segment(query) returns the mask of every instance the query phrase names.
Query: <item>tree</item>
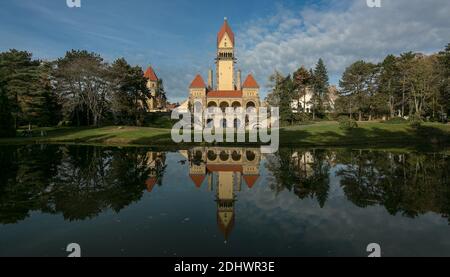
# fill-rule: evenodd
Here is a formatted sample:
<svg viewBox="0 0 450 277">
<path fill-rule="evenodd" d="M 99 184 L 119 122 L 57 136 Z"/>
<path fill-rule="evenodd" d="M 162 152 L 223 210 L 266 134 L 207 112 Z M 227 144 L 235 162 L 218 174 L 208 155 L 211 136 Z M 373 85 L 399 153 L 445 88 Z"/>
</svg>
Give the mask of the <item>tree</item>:
<svg viewBox="0 0 450 277">
<path fill-rule="evenodd" d="M 144 76 L 142 69 L 139 67 L 133 67 L 128 64 L 125 59 L 122 58 L 115 61 L 112 65 L 110 70 L 112 79 L 112 86 L 113 90 L 112 97 L 112 110 L 117 123 L 122 124 L 126 124 L 134 121 L 134 124 L 139 125 L 139 119 L 144 115 L 146 104 L 146 97 L 149 97 L 149 92 L 146 85 L 147 81 Z"/>
<path fill-rule="evenodd" d="M 8 137 L 13 137 L 15 136 L 15 132 L 14 119 L 11 112 L 10 105 L 9 101 L 3 89 L 0 84 L 0 136 L 1 138 Z"/>
<path fill-rule="evenodd" d="M 379 85 L 380 93 L 384 95 L 388 100 L 388 105 L 389 113 L 391 118 L 395 117 L 396 108 L 398 103 L 397 89 L 399 86 L 399 70 L 397 62 L 397 58 L 393 55 L 388 55 L 380 65 L 381 73 L 380 71 Z"/>
<path fill-rule="evenodd" d="M 270 92 L 266 98 L 266 102 L 272 107 L 279 107 L 280 105 L 280 100 L 282 91 L 281 89 L 281 85 L 285 77 L 280 73 L 280 72 L 276 71 L 269 77 L 269 85 L 268 87 Z"/>
<path fill-rule="evenodd" d="M 294 89 L 293 88 L 293 84 L 292 79 L 290 75 L 289 75 L 285 78 L 284 78 L 279 86 L 280 90 L 280 106 L 279 104 L 280 111 L 280 115 L 281 121 L 288 122 L 292 125 L 294 121 L 294 115 L 292 110 L 293 94 Z"/>
<path fill-rule="evenodd" d="M 400 55 L 399 62 L 400 81 L 401 89 L 401 116 L 405 118 L 406 110 L 406 105 L 409 101 L 408 94 L 409 96 L 409 80 L 410 80 L 409 76 L 411 76 L 411 72 L 413 68 L 413 61 L 416 55 L 411 52 L 408 52 Z M 411 115 L 411 110 L 410 113 Z"/>
<path fill-rule="evenodd" d="M 111 99 L 110 90 L 110 85 L 108 66 L 98 54 L 86 52 L 85 50 L 81 51 L 73 50 L 66 53 L 65 57 L 58 59 L 55 73 L 57 89 L 63 99 L 63 103 L 66 113 L 66 117 L 75 115 L 78 125 L 80 125 L 80 112 L 84 113 L 88 125 L 98 126 L 100 122 L 105 116 L 107 110 Z"/>
<path fill-rule="evenodd" d="M 357 61 L 346 69 L 340 81 L 340 86 L 341 88 L 340 95 L 348 99 L 347 103 L 348 105 L 350 117 L 352 117 L 353 112 L 356 110 L 359 115 L 359 121 L 362 121 L 362 117 L 364 110 L 370 110 L 371 108 L 367 101 L 370 96 L 374 94 L 375 88 L 374 83 L 377 70 L 377 66 L 371 63 L 367 63 L 363 61 Z"/>
<path fill-rule="evenodd" d="M 309 71 L 305 69 L 302 65 L 293 75 L 293 86 L 295 94 L 294 97 L 296 100 L 298 104 L 297 110 L 298 112 L 301 108 L 304 114 L 306 114 L 306 98 L 308 90 L 312 83 L 312 77 Z M 300 108 L 300 105 L 301 102 L 303 102 L 303 107 Z"/>
<path fill-rule="evenodd" d="M 13 118 L 15 127 L 21 124 L 35 124 L 43 126 L 52 125 L 58 117 L 58 107 L 52 104 L 56 103 L 56 97 L 52 90 L 50 79 L 50 65 L 49 63 L 32 59 L 32 54 L 24 51 L 11 50 L 0 54 L 0 67 L 3 90 L 7 98 Z"/>
<path fill-rule="evenodd" d="M 317 111 L 324 112 L 324 103 L 329 101 L 328 97 L 329 81 L 328 73 L 325 65 L 321 57 L 320 58 L 314 70 L 313 81 L 313 96 L 312 100 L 313 106 L 313 120 L 315 120 Z"/>
<path fill-rule="evenodd" d="M 441 113 L 444 114 L 450 115 L 450 42 L 445 49 L 445 50 L 439 53 L 439 65 L 441 80 L 439 84 L 439 104 L 441 108 Z"/>
</svg>

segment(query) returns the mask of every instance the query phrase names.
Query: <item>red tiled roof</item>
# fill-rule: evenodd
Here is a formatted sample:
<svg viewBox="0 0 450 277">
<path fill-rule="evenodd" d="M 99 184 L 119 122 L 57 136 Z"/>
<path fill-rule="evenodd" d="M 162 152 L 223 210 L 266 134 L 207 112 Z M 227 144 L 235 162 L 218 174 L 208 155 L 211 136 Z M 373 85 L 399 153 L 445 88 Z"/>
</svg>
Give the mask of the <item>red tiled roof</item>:
<svg viewBox="0 0 450 277">
<path fill-rule="evenodd" d="M 200 188 L 205 178 L 205 176 L 203 175 L 190 175 L 190 176 L 192 180 L 198 189 L 199 188 Z"/>
<path fill-rule="evenodd" d="M 258 179 L 260 177 L 257 175 L 247 175 L 243 176 L 243 177 L 249 188 L 252 188 Z"/>
<path fill-rule="evenodd" d="M 152 191 L 154 187 L 157 182 L 157 178 L 153 177 L 150 178 L 146 181 L 147 191 L 150 192 Z"/>
<path fill-rule="evenodd" d="M 238 90 L 234 91 L 209 91 L 207 94 L 208 97 L 215 98 L 241 98 L 243 95 L 241 90 Z"/>
<path fill-rule="evenodd" d="M 255 79 L 254 78 L 251 74 L 249 74 L 244 82 L 242 86 L 244 88 L 259 88 L 259 86 Z"/>
<path fill-rule="evenodd" d="M 235 43 L 235 39 L 234 34 L 232 30 L 228 24 L 227 20 L 225 20 L 224 23 L 221 28 L 218 34 L 217 39 L 217 44 L 219 45 L 221 41 L 225 34 L 229 34 L 228 35 L 234 47 Z"/>
<path fill-rule="evenodd" d="M 206 88 L 206 86 L 204 80 L 201 76 L 201 75 L 198 74 L 194 79 L 191 84 L 190 87 L 191 88 Z"/>
<path fill-rule="evenodd" d="M 150 67 L 152 66 L 148 67 L 144 75 L 144 77 L 145 77 L 151 81 L 155 81 L 154 82 L 158 81 L 158 78 L 154 71 L 152 67 Z"/>
<path fill-rule="evenodd" d="M 242 172 L 243 170 L 242 166 L 238 165 L 207 165 L 207 169 L 211 172 L 219 172 L 217 171 L 224 172 Z"/>
</svg>

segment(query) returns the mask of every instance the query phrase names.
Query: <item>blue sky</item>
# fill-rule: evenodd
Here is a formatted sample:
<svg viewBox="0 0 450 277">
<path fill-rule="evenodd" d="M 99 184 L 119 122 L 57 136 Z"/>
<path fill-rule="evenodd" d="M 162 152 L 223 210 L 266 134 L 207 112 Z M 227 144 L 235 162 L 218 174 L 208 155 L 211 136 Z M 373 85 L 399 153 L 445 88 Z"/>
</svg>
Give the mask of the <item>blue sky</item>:
<svg viewBox="0 0 450 277">
<path fill-rule="evenodd" d="M 187 86 L 196 73 L 201 73 L 205 78 L 208 68 L 213 67 L 216 34 L 226 16 L 237 36 L 238 66 L 246 73 L 254 73 L 262 88 L 265 97 L 268 76 L 276 69 L 285 74 L 291 72 L 301 65 L 312 67 L 319 57 L 323 57 L 329 68 L 332 82 L 336 84 L 343 70 L 352 62 L 362 58 L 376 62 L 386 54 L 395 54 L 411 50 L 429 53 L 441 49 L 450 41 L 450 3 L 446 0 L 419 1 L 415 0 L 392 0 L 379 9 L 368 9 L 365 0 L 291 1 L 254 0 L 226 1 L 198 0 L 81 0 L 82 8 L 68 8 L 65 0 L 2 0 L 0 4 L 0 51 L 14 48 L 33 52 L 36 58 L 55 59 L 71 49 L 85 49 L 99 53 L 108 61 L 124 56 L 130 63 L 145 67 L 150 64 L 156 69 L 158 75 L 164 79 L 169 99 L 173 101 L 182 101 L 187 95 Z"/>
</svg>

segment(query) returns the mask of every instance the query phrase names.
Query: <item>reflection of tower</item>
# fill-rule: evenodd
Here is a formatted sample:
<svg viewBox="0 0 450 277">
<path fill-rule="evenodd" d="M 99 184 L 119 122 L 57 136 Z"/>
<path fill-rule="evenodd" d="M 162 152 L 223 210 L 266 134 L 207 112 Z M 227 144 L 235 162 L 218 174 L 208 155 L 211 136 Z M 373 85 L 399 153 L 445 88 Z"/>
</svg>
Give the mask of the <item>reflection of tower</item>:
<svg viewBox="0 0 450 277">
<path fill-rule="evenodd" d="M 188 155 L 190 163 L 189 173 L 191 178 L 197 187 L 201 187 L 207 176 L 208 188 L 211 191 L 216 189 L 217 215 L 217 225 L 227 240 L 234 226 L 235 220 L 235 213 L 234 206 L 236 199 L 236 192 L 241 191 L 242 181 L 244 180 L 249 188 L 253 188 L 259 177 L 259 166 L 261 158 L 260 149 L 228 148 L 195 148 L 189 151 Z"/>
<path fill-rule="evenodd" d="M 146 182 L 146 186 L 148 191 L 151 192 L 156 184 L 160 181 L 165 165 L 165 154 L 160 152 L 148 152 L 146 155 L 146 162 L 145 166 L 148 168 L 149 172 L 149 177 Z"/>
</svg>

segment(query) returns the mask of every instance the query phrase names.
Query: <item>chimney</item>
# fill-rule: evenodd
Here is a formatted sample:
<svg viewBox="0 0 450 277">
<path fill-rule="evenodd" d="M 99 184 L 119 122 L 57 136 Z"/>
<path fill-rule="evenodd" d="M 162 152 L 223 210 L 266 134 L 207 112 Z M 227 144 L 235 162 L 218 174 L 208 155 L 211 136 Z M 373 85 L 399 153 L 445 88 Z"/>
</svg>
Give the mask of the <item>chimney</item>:
<svg viewBox="0 0 450 277">
<path fill-rule="evenodd" d="M 208 73 L 208 87 L 209 89 L 213 89 L 213 71 L 210 69 Z"/>
<path fill-rule="evenodd" d="M 241 70 L 239 70 L 237 71 L 236 82 L 236 88 L 237 90 L 241 90 L 242 85 L 241 78 Z"/>
</svg>

